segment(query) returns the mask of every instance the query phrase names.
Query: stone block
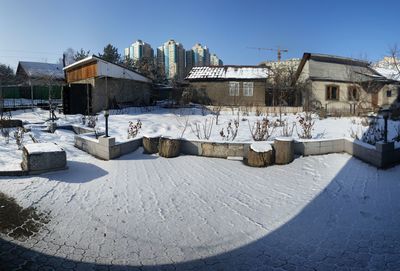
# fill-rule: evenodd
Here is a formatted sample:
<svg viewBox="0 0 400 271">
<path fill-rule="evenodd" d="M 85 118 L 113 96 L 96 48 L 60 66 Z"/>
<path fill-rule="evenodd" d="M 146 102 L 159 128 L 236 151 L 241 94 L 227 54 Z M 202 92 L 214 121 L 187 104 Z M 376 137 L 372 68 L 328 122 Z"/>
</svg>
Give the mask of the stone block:
<svg viewBox="0 0 400 271">
<path fill-rule="evenodd" d="M 279 137 L 274 140 L 275 155 L 275 163 L 278 164 L 286 164 L 291 163 L 294 159 L 294 142 L 293 138 L 287 137 Z"/>
<path fill-rule="evenodd" d="M 23 160 L 21 165 L 24 170 L 29 171 L 34 173 L 37 172 L 37 173 L 66 168 L 66 154 L 64 150 L 55 143 L 34 143 L 24 145 L 23 150 Z"/>
<path fill-rule="evenodd" d="M 100 145 L 105 146 L 114 146 L 115 144 L 115 137 L 112 137 L 100 136 L 98 139 Z"/>
<path fill-rule="evenodd" d="M 377 151 L 382 152 L 392 152 L 394 149 L 394 142 L 386 142 L 388 143 L 381 142 L 377 142 L 375 145 Z"/>
</svg>

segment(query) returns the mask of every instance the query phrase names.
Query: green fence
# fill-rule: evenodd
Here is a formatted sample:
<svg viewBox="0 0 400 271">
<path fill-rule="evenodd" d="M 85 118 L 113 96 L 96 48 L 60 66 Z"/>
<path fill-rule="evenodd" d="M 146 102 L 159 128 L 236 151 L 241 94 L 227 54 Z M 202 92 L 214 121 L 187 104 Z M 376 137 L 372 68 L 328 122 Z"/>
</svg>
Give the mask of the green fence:
<svg viewBox="0 0 400 271">
<path fill-rule="evenodd" d="M 50 92 L 52 99 L 61 99 L 62 95 L 62 86 L 52 86 L 51 88 L 47 86 L 33 86 L 33 98 L 32 95 L 32 90 L 30 86 L 2 86 L 0 89 L 1 90 L 0 94 L 3 99 L 25 99 L 44 100 L 48 100 Z"/>
</svg>

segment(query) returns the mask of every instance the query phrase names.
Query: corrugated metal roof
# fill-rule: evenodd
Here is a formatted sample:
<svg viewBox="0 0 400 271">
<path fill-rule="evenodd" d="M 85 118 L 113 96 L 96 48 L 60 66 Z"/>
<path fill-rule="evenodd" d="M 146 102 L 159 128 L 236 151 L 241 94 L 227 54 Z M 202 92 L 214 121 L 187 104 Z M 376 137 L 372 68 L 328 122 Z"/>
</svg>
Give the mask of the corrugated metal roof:
<svg viewBox="0 0 400 271">
<path fill-rule="evenodd" d="M 20 61 L 19 63 L 19 67 L 22 68 L 29 77 L 36 78 L 50 77 L 55 79 L 59 79 L 63 80 L 64 78 L 63 65 L 61 64 L 44 63 L 38 62 L 34 62 Z"/>
<path fill-rule="evenodd" d="M 186 78 L 186 79 L 190 80 L 199 79 L 266 79 L 268 76 L 268 68 L 264 67 L 252 66 L 204 66 L 202 67 L 193 67 Z"/>
</svg>

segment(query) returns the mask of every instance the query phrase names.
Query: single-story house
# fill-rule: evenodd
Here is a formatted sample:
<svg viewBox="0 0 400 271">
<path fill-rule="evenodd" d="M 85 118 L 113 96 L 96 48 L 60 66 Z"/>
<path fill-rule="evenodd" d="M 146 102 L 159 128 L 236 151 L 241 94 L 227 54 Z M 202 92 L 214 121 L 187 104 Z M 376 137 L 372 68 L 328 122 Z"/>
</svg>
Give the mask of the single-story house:
<svg viewBox="0 0 400 271">
<path fill-rule="evenodd" d="M 34 62 L 20 61 L 17 68 L 16 75 L 19 80 L 23 83 L 30 85 L 47 85 L 45 84 L 61 85 L 65 83 L 64 73 L 62 64 L 45 63 L 39 62 Z"/>
<path fill-rule="evenodd" d="M 66 80 L 69 86 L 64 92 L 64 112 L 71 114 L 80 113 L 85 114 L 96 113 L 104 109 L 113 108 L 123 105 L 135 106 L 142 105 L 148 105 L 150 101 L 150 95 L 152 84 L 152 80 L 145 76 L 135 71 L 129 69 L 121 65 L 109 62 L 97 56 L 93 55 L 65 67 L 66 76 Z"/>
<path fill-rule="evenodd" d="M 381 74 L 371 67 L 370 63 L 362 60 L 337 56 L 309 53 L 304 53 L 303 57 L 296 72 L 296 80 L 304 80 L 307 84 L 307 89 L 303 96 L 303 105 L 306 107 L 323 107 L 330 113 L 336 111 L 351 113 L 361 112 L 367 110 L 373 110 L 383 105 L 393 103 L 398 99 L 399 91 L 396 81 Z"/>
<path fill-rule="evenodd" d="M 268 74 L 268 67 L 252 66 L 205 66 L 203 67 L 193 67 L 186 78 L 189 83 L 189 87 L 194 93 L 195 98 L 193 102 L 205 103 L 215 105 L 242 105 L 246 106 L 265 105 L 266 81 Z"/>
</svg>

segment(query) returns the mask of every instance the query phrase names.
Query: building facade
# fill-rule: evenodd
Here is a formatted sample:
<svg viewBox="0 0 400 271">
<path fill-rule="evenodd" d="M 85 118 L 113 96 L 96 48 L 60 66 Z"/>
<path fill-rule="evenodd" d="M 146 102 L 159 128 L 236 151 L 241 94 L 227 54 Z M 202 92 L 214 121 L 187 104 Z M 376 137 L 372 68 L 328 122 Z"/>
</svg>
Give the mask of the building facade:
<svg viewBox="0 0 400 271">
<path fill-rule="evenodd" d="M 166 42 L 161 46 L 157 50 L 157 60 L 158 64 L 163 68 L 166 78 L 170 80 L 171 79 L 183 80 L 185 75 L 185 50 L 182 44 L 175 41 L 171 39 Z"/>
<path fill-rule="evenodd" d="M 80 113 L 83 114 L 91 114 L 123 104 L 133 106 L 149 104 L 152 85 L 152 80 L 142 75 L 123 66 L 109 62 L 99 57 L 93 55 L 72 64 L 64 68 L 66 75 L 66 80 L 69 85 L 69 88 L 64 89 L 63 98 L 64 109 L 68 108 L 72 109 L 67 113 L 74 114 Z"/>
<path fill-rule="evenodd" d="M 265 100 L 266 80 L 268 77 L 268 68 L 256 66 L 223 66 L 219 67 L 209 66 L 207 67 L 193 67 L 186 78 L 189 82 L 189 88 L 192 92 L 192 102 L 205 104 L 229 106 L 233 105 L 248 106 L 265 106 Z"/>
<path fill-rule="evenodd" d="M 154 56 L 154 51 L 151 46 L 151 45 L 141 40 L 138 40 L 135 42 L 129 47 L 124 49 L 125 57 L 125 58 L 129 58 L 135 60 L 139 60 L 144 57 L 149 58 L 153 58 Z"/>
<path fill-rule="evenodd" d="M 211 54 L 210 59 L 210 65 L 213 66 L 223 66 L 223 61 L 221 59 L 220 60 L 216 54 Z"/>
<path fill-rule="evenodd" d="M 399 99 L 399 95 L 398 82 L 381 74 L 371 67 L 369 62 L 361 60 L 337 56 L 319 54 L 305 53 L 304 54 L 296 73 L 296 79 L 307 83 L 307 89 L 303 96 L 303 104 L 305 107 L 324 108 L 327 113 L 350 113 L 350 114 L 366 112 L 377 109 L 381 106 L 396 103 Z"/>
</svg>

